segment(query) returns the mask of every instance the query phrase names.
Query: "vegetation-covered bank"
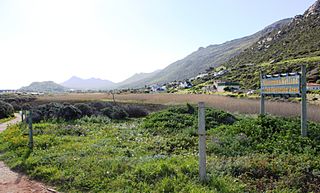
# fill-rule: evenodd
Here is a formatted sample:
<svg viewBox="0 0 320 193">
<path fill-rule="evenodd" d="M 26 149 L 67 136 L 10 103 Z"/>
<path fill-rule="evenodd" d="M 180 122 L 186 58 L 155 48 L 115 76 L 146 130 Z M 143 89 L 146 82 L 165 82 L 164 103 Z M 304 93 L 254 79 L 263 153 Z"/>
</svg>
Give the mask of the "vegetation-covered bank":
<svg viewBox="0 0 320 193">
<path fill-rule="evenodd" d="M 33 178 L 46 182 L 55 186 L 61 191 L 70 192 L 184 192 L 260 192 L 264 191 L 287 192 L 319 192 L 320 182 L 319 145 L 320 124 L 310 123 L 310 134 L 308 138 L 300 138 L 299 124 L 298 120 L 269 117 L 248 118 L 242 117 L 236 117 L 230 114 L 212 109 L 207 110 L 207 126 L 208 136 L 207 140 L 208 154 L 208 183 L 203 184 L 198 181 L 197 148 L 198 137 L 196 132 L 197 118 L 197 110 L 190 106 L 173 108 L 150 114 L 146 118 L 132 119 L 121 121 L 99 116 L 85 117 L 72 121 L 48 121 L 34 124 L 35 146 L 33 151 L 29 151 L 27 145 L 28 139 L 26 126 L 20 125 L 12 126 L 0 135 L 0 147 L 1 157 L 10 167 L 24 172 Z"/>
</svg>

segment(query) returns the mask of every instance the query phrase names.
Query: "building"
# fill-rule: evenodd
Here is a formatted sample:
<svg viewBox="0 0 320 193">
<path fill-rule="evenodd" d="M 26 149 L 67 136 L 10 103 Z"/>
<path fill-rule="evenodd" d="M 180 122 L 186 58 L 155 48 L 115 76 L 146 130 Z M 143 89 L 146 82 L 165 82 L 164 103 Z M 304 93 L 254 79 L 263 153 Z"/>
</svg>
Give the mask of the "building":
<svg viewBox="0 0 320 193">
<path fill-rule="evenodd" d="M 231 91 L 238 90 L 240 89 L 240 84 L 236 82 L 220 81 L 216 81 L 215 83 L 214 81 L 214 85 L 217 89 L 217 92 L 225 92 L 227 88 L 228 89 Z"/>
<path fill-rule="evenodd" d="M 166 87 L 167 86 L 153 85 L 151 86 L 150 87 L 151 92 L 165 92 L 167 90 Z"/>
<path fill-rule="evenodd" d="M 320 84 L 312 83 L 307 83 L 307 91 L 315 91 L 320 90 Z"/>
<path fill-rule="evenodd" d="M 179 87 L 183 89 L 188 88 L 192 88 L 192 86 L 193 86 L 191 82 L 186 81 L 184 82 L 180 82 L 180 83 Z"/>
</svg>

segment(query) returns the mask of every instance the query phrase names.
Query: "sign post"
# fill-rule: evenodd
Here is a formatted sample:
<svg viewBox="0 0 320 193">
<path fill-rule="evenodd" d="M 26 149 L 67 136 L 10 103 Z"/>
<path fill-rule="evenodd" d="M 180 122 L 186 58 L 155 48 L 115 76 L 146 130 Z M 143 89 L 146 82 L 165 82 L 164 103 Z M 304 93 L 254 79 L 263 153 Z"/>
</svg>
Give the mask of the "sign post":
<svg viewBox="0 0 320 193">
<path fill-rule="evenodd" d="M 199 170 L 200 180 L 201 182 L 205 182 L 207 177 L 206 176 L 206 140 L 205 121 L 205 106 L 204 102 L 199 102 L 198 107 L 199 105 L 198 116 L 198 125 L 199 143 Z"/>
<path fill-rule="evenodd" d="M 261 85 L 261 92 L 260 113 L 261 115 L 265 114 L 265 96 L 293 96 L 297 97 L 297 96 L 301 97 L 301 135 L 306 138 L 307 134 L 307 94 L 306 81 L 307 83 L 306 76 L 306 66 L 302 64 L 301 69 L 301 74 L 297 73 L 288 73 L 272 75 L 261 75 L 260 79 Z"/>
<path fill-rule="evenodd" d="M 262 89 L 261 87 L 260 98 L 260 115 L 265 115 L 265 96 L 262 90 Z M 263 74 L 261 71 L 260 77 L 260 81 L 261 83 L 263 78 Z"/>
<path fill-rule="evenodd" d="M 306 91 L 307 93 L 306 82 L 306 67 L 307 66 L 303 65 L 301 67 L 301 135 L 304 137 L 308 136 L 307 135 L 307 98 Z"/>
<path fill-rule="evenodd" d="M 33 112 L 29 111 L 28 116 L 29 133 L 29 148 L 32 149 L 33 149 L 33 135 L 32 120 L 32 113 Z"/>
</svg>

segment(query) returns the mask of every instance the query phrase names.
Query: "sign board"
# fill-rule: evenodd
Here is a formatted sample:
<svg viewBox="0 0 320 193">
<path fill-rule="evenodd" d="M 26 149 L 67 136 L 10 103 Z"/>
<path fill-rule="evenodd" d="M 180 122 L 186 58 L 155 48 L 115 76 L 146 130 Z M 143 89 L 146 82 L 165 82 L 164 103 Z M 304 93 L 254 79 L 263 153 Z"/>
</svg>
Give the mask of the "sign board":
<svg viewBox="0 0 320 193">
<path fill-rule="evenodd" d="M 301 73 L 288 73 L 273 75 L 263 75 L 261 72 L 260 78 L 261 86 L 260 115 L 265 115 L 265 96 L 272 95 L 270 96 L 279 95 L 285 96 L 288 95 L 297 96 L 301 97 L 301 135 L 306 138 L 307 134 L 307 83 L 306 72 L 307 70 L 306 65 L 301 65 Z"/>
<path fill-rule="evenodd" d="M 261 94 L 268 95 L 300 95 L 301 93 L 301 86 L 300 75 L 296 73 L 289 73 L 291 74 L 271 75 L 262 76 L 261 83 Z"/>
</svg>

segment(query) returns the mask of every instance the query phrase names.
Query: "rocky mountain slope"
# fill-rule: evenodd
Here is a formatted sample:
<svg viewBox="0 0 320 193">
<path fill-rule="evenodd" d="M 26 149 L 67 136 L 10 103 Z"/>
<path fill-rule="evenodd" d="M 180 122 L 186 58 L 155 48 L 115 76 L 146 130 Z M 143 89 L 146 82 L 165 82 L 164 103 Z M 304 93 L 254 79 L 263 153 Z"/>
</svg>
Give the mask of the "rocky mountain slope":
<svg viewBox="0 0 320 193">
<path fill-rule="evenodd" d="M 230 73 L 224 78 L 227 79 L 241 82 L 244 87 L 251 88 L 258 88 L 259 74 L 262 71 L 267 74 L 286 72 L 299 71 L 301 64 L 307 64 L 309 82 L 315 82 L 319 80 L 320 48 L 320 0 L 313 4 L 304 14 L 295 16 L 289 24 L 282 27 L 282 28 L 273 30 L 262 37 L 255 43 L 244 51 L 227 62 L 224 65 L 230 69 Z"/>
<path fill-rule="evenodd" d="M 125 80 L 117 84 L 117 88 L 130 88 L 139 87 L 143 87 L 145 83 L 145 81 L 153 77 L 161 71 L 162 70 L 156 70 L 156 71 L 149 73 L 137 73 Z"/>
<path fill-rule="evenodd" d="M 164 83 L 176 80 L 182 80 L 193 77 L 204 71 L 210 67 L 216 67 L 226 62 L 233 57 L 236 56 L 256 42 L 261 38 L 273 31 L 281 28 L 289 23 L 292 19 L 285 19 L 275 23 L 256 33 L 252 35 L 238 39 L 226 42 L 222 44 L 216 45 L 211 45 L 205 48 L 200 48 L 196 51 L 189 55 L 183 59 L 171 64 L 167 67 L 159 72 L 151 76 L 141 80 L 127 84 L 128 87 L 139 87 L 149 84 L 147 85 L 158 83 Z"/>
</svg>

